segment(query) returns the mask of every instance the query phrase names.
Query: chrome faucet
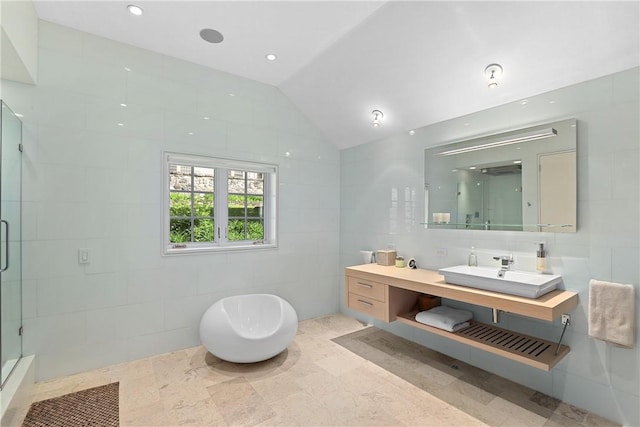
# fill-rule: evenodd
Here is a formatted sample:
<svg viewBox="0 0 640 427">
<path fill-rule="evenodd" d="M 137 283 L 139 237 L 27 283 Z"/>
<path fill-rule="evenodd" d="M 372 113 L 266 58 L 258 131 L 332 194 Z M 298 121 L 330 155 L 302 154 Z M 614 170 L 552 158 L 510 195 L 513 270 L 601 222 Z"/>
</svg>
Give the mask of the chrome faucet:
<svg viewBox="0 0 640 427">
<path fill-rule="evenodd" d="M 503 276 L 504 278 L 505 272 L 510 270 L 511 266 L 514 262 L 513 255 L 511 254 L 507 256 L 499 256 L 493 257 L 494 260 L 501 261 L 501 268 L 499 272 L 498 273 L 498 277 L 502 278 Z"/>
</svg>

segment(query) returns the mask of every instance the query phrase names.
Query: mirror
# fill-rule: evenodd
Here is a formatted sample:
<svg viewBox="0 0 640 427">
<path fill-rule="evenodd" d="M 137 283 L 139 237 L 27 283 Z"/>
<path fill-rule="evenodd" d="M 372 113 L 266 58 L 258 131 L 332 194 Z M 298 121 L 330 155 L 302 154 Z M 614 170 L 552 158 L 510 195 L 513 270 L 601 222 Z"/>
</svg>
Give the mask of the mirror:
<svg viewBox="0 0 640 427">
<path fill-rule="evenodd" d="M 576 232 L 577 202 L 576 148 L 577 123 L 575 119 L 570 119 L 433 147 L 425 150 L 425 228 L 559 232 Z"/>
</svg>

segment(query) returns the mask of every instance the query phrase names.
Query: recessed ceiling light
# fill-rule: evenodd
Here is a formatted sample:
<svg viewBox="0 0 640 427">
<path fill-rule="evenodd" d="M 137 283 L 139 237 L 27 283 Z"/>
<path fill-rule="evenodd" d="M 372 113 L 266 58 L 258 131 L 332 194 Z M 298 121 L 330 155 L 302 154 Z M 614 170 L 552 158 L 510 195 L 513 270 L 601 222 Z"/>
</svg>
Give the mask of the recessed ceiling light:
<svg viewBox="0 0 640 427">
<path fill-rule="evenodd" d="M 527 99 L 520 101 L 521 106 L 522 105 L 524 105 L 528 104 L 528 100 Z"/>
<path fill-rule="evenodd" d="M 120 106 L 123 107 L 127 107 L 127 104 L 125 103 L 120 103 Z"/>
<path fill-rule="evenodd" d="M 269 53 L 265 55 L 265 58 L 270 61 L 274 61 L 278 58 L 277 57 L 276 55 L 272 53 Z"/>
<path fill-rule="evenodd" d="M 143 9 L 140 7 L 136 5 L 131 4 L 127 6 L 128 11 L 132 14 L 132 15 L 139 16 L 143 14 Z"/>
<path fill-rule="evenodd" d="M 478 168 L 474 166 L 472 166 L 468 168 L 471 170 L 474 170 Z"/>
<path fill-rule="evenodd" d="M 117 123 L 117 125 L 121 127 L 124 126 L 124 123 Z"/>
<path fill-rule="evenodd" d="M 410 136 L 414 136 L 416 132 L 414 131 L 416 130 L 410 130 L 409 133 Z"/>
<path fill-rule="evenodd" d="M 203 120 L 208 120 L 211 118 L 207 116 L 205 116 L 204 115 Z"/>
<path fill-rule="evenodd" d="M 224 39 L 224 37 L 219 31 L 212 29 L 205 28 L 200 31 L 200 37 L 204 40 L 210 43 L 221 43 Z"/>
<path fill-rule="evenodd" d="M 237 95 L 234 93 L 229 93 L 227 94 L 231 97 L 235 97 Z"/>
<path fill-rule="evenodd" d="M 124 67 L 124 70 L 128 72 L 132 71 L 132 69 L 128 67 Z"/>
<path fill-rule="evenodd" d="M 188 135 L 192 135 L 195 133 L 193 132 L 188 132 Z"/>
</svg>

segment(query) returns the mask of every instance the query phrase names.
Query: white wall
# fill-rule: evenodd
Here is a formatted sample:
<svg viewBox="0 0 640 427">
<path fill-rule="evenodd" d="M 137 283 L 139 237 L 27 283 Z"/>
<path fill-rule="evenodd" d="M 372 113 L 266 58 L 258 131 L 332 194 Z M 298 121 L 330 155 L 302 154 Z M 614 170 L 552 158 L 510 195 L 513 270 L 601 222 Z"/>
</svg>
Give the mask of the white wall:
<svg viewBox="0 0 640 427">
<path fill-rule="evenodd" d="M 4 98 L 14 111 L 24 114 L 23 196 L 24 282 L 24 354 L 37 354 L 37 377 L 39 381 L 58 376 L 199 344 L 198 325 L 204 310 L 216 300 L 227 295 L 271 291 L 291 301 L 301 319 L 337 312 L 341 279 L 338 266 L 339 222 L 339 153 L 276 88 L 45 22 L 39 23 L 39 85 L 33 86 L 3 81 Z M 279 249 L 262 251 L 171 256 L 161 257 L 162 150 L 268 162 L 279 165 Z M 77 248 L 89 248 L 91 261 L 87 266 L 77 264 Z"/>
<path fill-rule="evenodd" d="M 415 136 L 403 135 L 341 151 L 341 201 L 340 262 L 342 267 L 360 263 L 359 250 L 386 248 L 388 243 L 395 243 L 400 255 L 415 258 L 422 268 L 437 268 L 466 263 L 471 245 L 476 246 L 480 265 L 493 265 L 492 256 L 513 253 L 518 269 L 535 271 L 535 241 L 546 240 L 551 270 L 563 276 L 565 289 L 579 292 L 580 304 L 572 313 L 572 322 L 565 339 L 572 352 L 549 373 L 525 366 L 404 325 L 374 323 L 378 326 L 601 415 L 628 425 L 640 425 L 639 393 L 640 389 L 640 342 L 631 350 L 613 347 L 587 337 L 588 281 L 592 278 L 633 284 L 636 288 L 636 306 L 640 307 L 639 243 L 640 239 L 640 181 L 639 172 L 640 142 L 638 96 L 638 68 L 530 98 L 527 104 L 514 103 L 419 129 Z M 423 229 L 420 223 L 423 217 L 423 149 L 443 142 L 461 139 L 507 128 L 515 128 L 573 117 L 578 119 L 578 232 L 573 234 Z M 500 326 L 557 341 L 562 330 L 559 321 L 552 323 L 504 314 Z M 480 321 L 491 321 L 490 310 L 471 306 Z M 342 310 L 365 320 L 362 316 L 346 309 L 342 300 Z M 640 328 L 640 313 L 636 309 L 636 328 Z"/>
<path fill-rule="evenodd" d="M 12 1 L 3 1 L 0 5 L 1 40 L 1 78 L 27 83 L 33 83 L 37 82 L 38 60 L 37 36 L 38 18 L 31 0 L 16 0 Z"/>
</svg>

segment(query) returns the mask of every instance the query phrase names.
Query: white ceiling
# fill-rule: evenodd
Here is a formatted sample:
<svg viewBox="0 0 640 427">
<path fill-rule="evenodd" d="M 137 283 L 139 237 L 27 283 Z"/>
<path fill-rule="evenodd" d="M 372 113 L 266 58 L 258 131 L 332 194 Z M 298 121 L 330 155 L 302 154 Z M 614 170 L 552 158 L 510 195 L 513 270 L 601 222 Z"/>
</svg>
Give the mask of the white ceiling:
<svg viewBox="0 0 640 427">
<path fill-rule="evenodd" d="M 401 1 L 380 2 L 358 1 L 151 1 L 75 1 L 43 0 L 34 2 L 39 18 L 277 86 L 340 148 L 346 148 L 420 127 L 638 66 L 640 54 L 640 1 L 569 2 Z M 504 75 L 497 89 L 488 90 L 483 72 L 487 65 L 496 62 L 504 66 Z M 202 28 L 214 28 L 226 37 L 221 44 L 206 43 L 198 36 Z M 372 109 L 381 109 L 385 114 L 382 127 L 372 128 Z M 144 7 L 145 13 L 137 18 L 125 11 L 130 2 Z M 266 61 L 265 54 L 272 52 L 279 56 L 276 62 Z"/>
</svg>

